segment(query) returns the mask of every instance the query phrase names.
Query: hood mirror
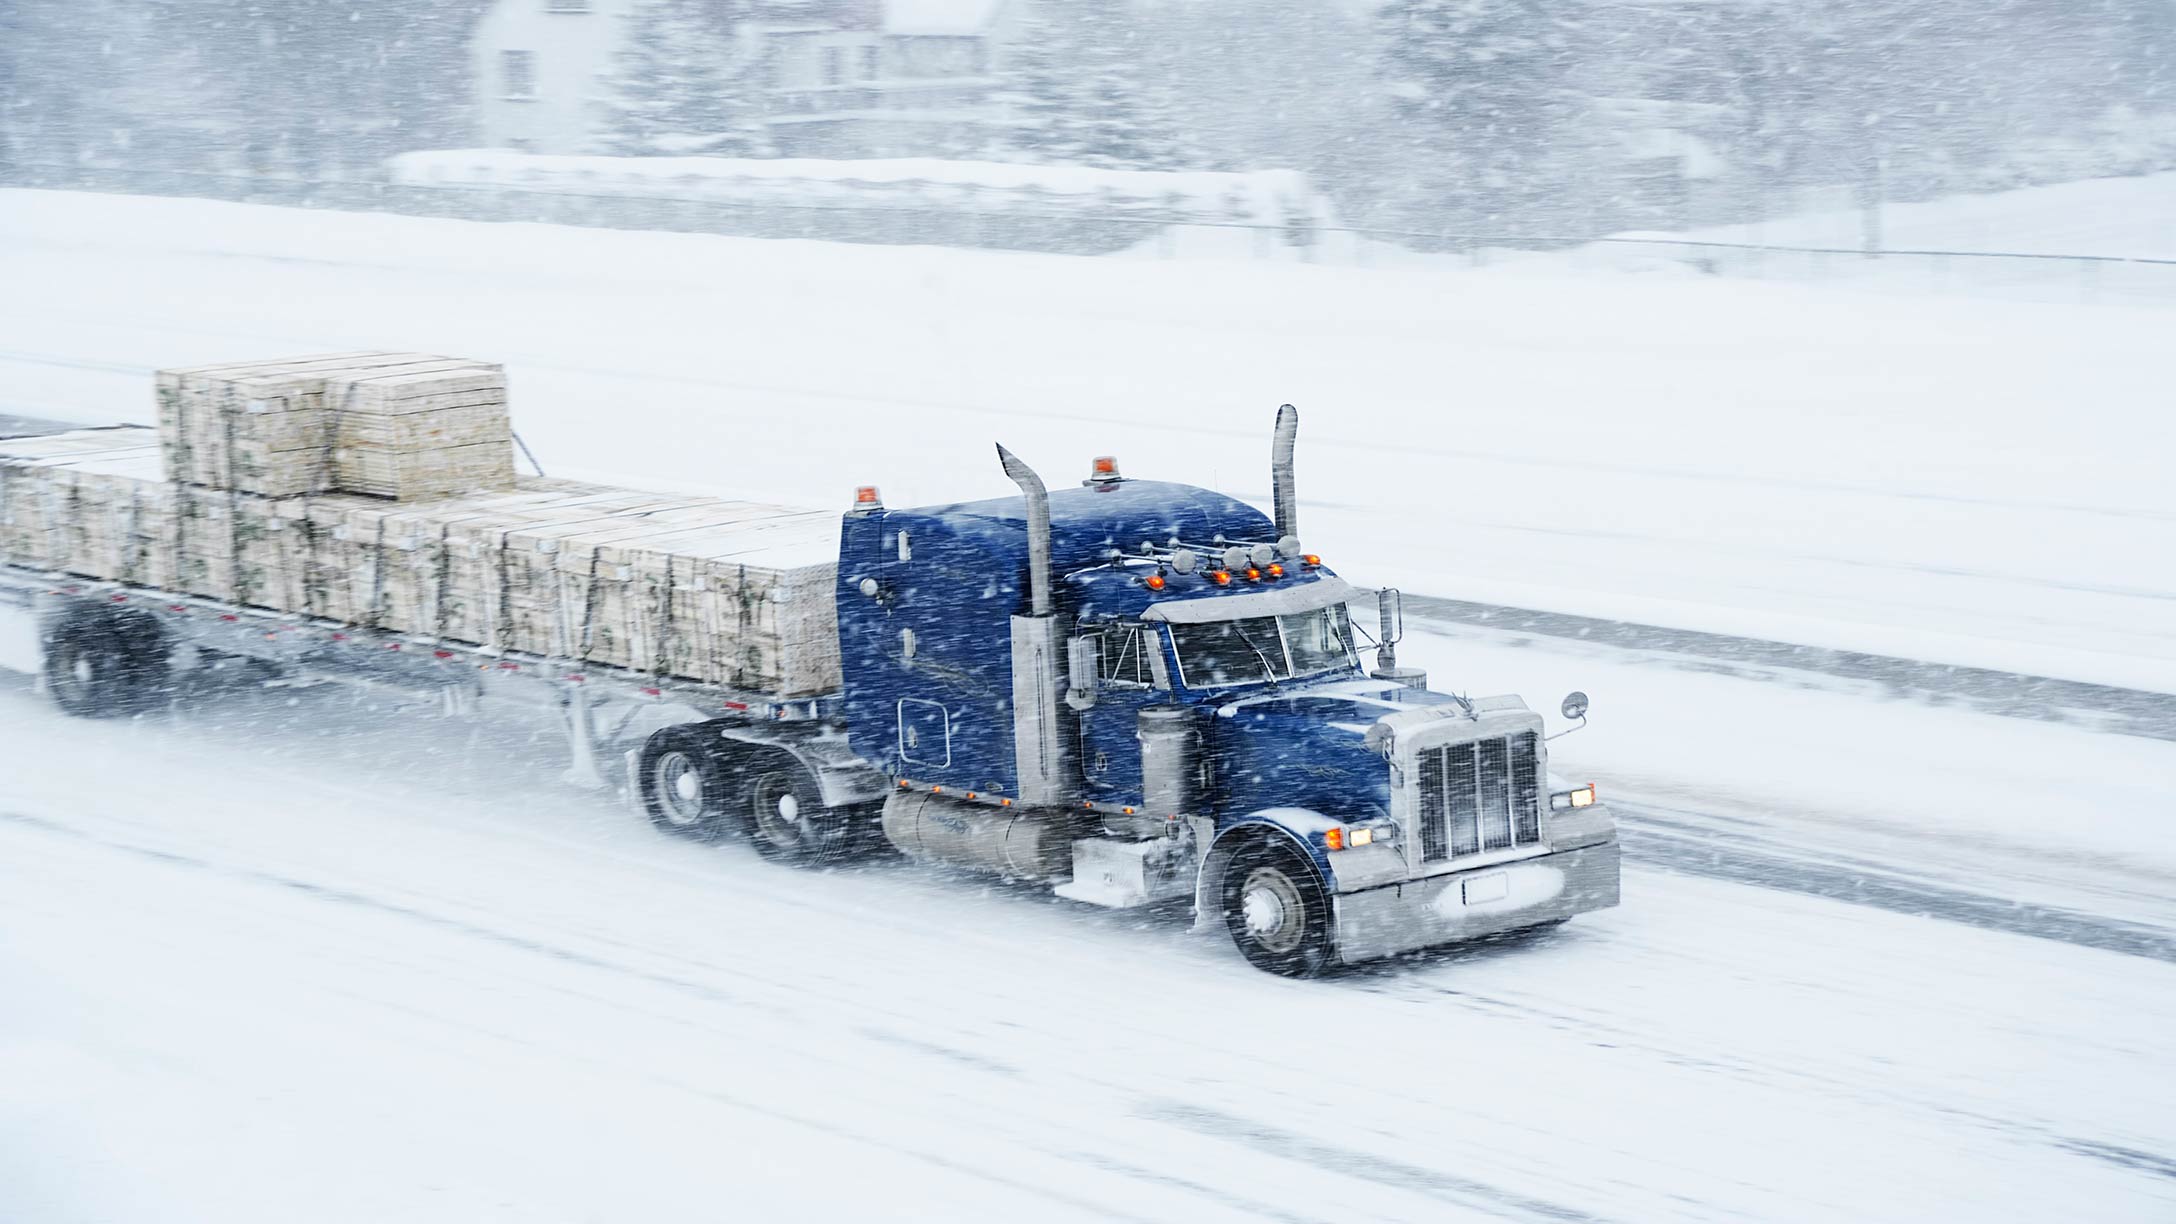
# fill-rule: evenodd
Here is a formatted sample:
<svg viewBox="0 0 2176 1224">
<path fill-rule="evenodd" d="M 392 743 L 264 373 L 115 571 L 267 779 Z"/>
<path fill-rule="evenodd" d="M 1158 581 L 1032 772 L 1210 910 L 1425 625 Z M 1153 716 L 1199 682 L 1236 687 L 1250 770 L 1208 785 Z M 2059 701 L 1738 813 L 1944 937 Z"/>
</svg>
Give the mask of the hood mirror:
<svg viewBox="0 0 2176 1224">
<path fill-rule="evenodd" d="M 1545 738 L 1551 740 L 1564 736 L 1584 727 L 1586 715 L 1589 707 L 1589 699 L 1585 693 L 1575 690 L 1565 697 L 1560 707 L 1560 711 L 1563 717 L 1578 724 Z"/>
<path fill-rule="evenodd" d="M 1387 758 L 1392 754 L 1394 746 L 1394 736 L 1390 727 L 1379 721 L 1367 727 L 1363 741 L 1366 748 L 1377 755 Z"/>
</svg>

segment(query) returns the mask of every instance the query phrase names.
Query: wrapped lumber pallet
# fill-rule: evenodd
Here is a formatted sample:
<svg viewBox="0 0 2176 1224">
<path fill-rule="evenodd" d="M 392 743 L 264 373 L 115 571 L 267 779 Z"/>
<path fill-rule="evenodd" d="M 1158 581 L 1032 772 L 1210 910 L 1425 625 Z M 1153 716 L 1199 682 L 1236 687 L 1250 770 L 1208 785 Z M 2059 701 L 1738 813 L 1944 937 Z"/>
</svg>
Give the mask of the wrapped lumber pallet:
<svg viewBox="0 0 2176 1224">
<path fill-rule="evenodd" d="M 503 369 L 494 364 L 427 354 L 368 352 L 160 371 L 156 380 L 159 431 L 168 477 L 177 482 L 269 496 L 349 492 L 402 500 L 436 499 L 482 490 L 509 490 L 514 484 L 513 448 Z"/>
<path fill-rule="evenodd" d="M 400 366 L 376 367 L 326 376 L 325 395 L 332 422 L 334 487 L 341 491 L 411 501 L 445 498 L 475 492 L 513 489 L 516 477 L 504 371 L 496 364 L 440 359 Z"/>
</svg>

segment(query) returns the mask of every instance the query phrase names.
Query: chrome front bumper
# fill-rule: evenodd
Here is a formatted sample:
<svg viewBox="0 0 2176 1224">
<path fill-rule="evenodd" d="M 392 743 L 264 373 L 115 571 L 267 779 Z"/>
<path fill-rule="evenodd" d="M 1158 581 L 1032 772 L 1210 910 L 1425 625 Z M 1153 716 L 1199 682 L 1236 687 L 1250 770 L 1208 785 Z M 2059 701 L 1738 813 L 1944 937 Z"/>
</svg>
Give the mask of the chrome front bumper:
<svg viewBox="0 0 2176 1224">
<path fill-rule="evenodd" d="M 1618 904 L 1620 851 L 1614 834 L 1608 840 L 1574 849 L 1333 896 L 1340 956 L 1348 964 L 1556 921 Z"/>
</svg>

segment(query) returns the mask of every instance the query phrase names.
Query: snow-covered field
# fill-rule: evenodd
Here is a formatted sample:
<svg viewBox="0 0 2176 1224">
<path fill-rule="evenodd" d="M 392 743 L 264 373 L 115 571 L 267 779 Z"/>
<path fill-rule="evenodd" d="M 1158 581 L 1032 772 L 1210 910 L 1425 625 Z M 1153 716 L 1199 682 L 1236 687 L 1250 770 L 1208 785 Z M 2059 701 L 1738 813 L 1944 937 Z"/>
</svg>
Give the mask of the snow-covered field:
<svg viewBox="0 0 2176 1224">
<path fill-rule="evenodd" d="M 1808 282 L 1835 289 L 1911 297 L 1958 295 L 2068 304 L 2176 307 L 2176 172 L 2064 183 L 1881 207 L 1871 240 L 1890 255 L 1870 260 L 1859 255 L 1870 240 L 1865 213 L 1842 202 L 1834 209 L 1677 233 L 1632 234 L 1564 256 L 1516 256 L 1521 262 L 1567 264 L 1592 270 L 1645 271 L 1694 269 L 1723 277 Z M 1737 246 L 1803 249 L 1732 249 Z"/>
<path fill-rule="evenodd" d="M 1886 247 L 1909 250 L 1993 251 L 2051 255 L 2091 255 L 2115 258 L 2176 260 L 2176 172 L 2093 180 L 1974 195 L 1962 195 L 1929 202 L 1884 205 L 1880 228 Z M 1747 224 L 1717 227 L 1674 236 L 1688 239 L 1858 249 L 1863 236 L 1863 217 L 1858 209 L 1844 208 Z"/>
<path fill-rule="evenodd" d="M 1458 690 L 1595 694 L 1593 726 L 1552 746 L 1558 768 L 1624 805 L 1626 904 L 1547 934 L 1296 984 L 1249 970 L 1220 936 L 892 864 L 812 876 L 656 836 L 637 816 L 553 785 L 547 746 L 348 707 L 328 692 L 227 696 L 132 725 L 74 723 L 0 676 L 0 1219 L 30 1221 L 941 1219 L 2167 1220 L 2176 1210 L 2176 841 L 2176 744 L 1903 701 L 1872 687 L 1463 627 L 1432 627 L 1401 652 Z M 1277 401 L 1300 403 L 1303 534 L 1349 574 L 1428 592 L 2176 691 L 2176 499 L 2158 473 L 2174 439 L 2161 404 L 2170 314 L 1595 274 L 1068 259 L 491 226 L 170 201 L 0 191 L 0 413 L 146 420 L 150 367 L 309 349 L 413 345 L 508 361 L 519 428 L 551 469 L 823 504 L 870 480 L 895 504 L 1004 493 L 993 437 L 1065 480 L 1093 454 L 1266 500 L 1267 423 Z M 1886 887 L 1815 897 L 1839 876 Z"/>
<path fill-rule="evenodd" d="M 1279 401 L 1302 406 L 1301 477 L 1309 540 L 1346 571 L 1413 590 L 2176 692 L 2176 487 L 2164 478 L 2176 428 L 2164 405 L 2171 311 L 1830 292 L 1794 285 L 1541 272 L 1126 260 L 757 241 L 328 213 L 207 202 L 0 191 L 0 410 L 87 420 L 148 419 L 150 368 L 298 351 L 385 347 L 447 351 L 508 362 L 518 428 L 549 470 L 658 485 L 722 487 L 803 504 L 827 505 L 874 481 L 894 505 L 1006 493 L 989 444 L 999 438 L 1057 480 L 1112 452 L 1135 474 L 1178 476 L 1265 498 L 1268 426 Z"/>
</svg>

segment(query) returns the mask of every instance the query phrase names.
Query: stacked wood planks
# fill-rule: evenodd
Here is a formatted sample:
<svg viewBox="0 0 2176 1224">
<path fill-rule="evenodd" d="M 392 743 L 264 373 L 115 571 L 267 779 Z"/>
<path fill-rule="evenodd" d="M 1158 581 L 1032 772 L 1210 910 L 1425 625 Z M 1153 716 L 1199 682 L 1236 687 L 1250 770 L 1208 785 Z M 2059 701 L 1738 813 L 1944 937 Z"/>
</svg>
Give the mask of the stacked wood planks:
<svg viewBox="0 0 2176 1224">
<path fill-rule="evenodd" d="M 450 642 L 612 666 L 782 696 L 808 696 L 834 690 L 840 681 L 834 600 L 838 516 L 719 498 L 647 493 L 542 477 L 507 479 L 505 486 L 421 501 L 302 489 L 281 496 L 172 477 L 218 473 L 185 464 L 172 441 L 187 425 L 162 414 L 160 431 L 124 426 L 0 442 L 0 560 Z M 275 459 L 244 482 L 262 488 L 289 487 L 307 471 Z M 386 404 L 407 401 L 399 375 L 371 377 Z M 252 440 L 275 439 L 290 422 L 260 422 Z M 334 374 L 290 372 L 277 377 L 334 383 Z M 250 451 L 219 451 L 220 463 Z M 383 412 L 378 422 L 418 414 Z M 297 411 L 267 407 L 260 418 Z"/>
<path fill-rule="evenodd" d="M 426 354 L 363 352 L 160 371 L 156 380 L 159 430 L 169 475 L 177 482 L 275 497 L 341 491 L 415 501 L 512 487 L 515 470 L 504 371 L 496 364 Z"/>
</svg>

